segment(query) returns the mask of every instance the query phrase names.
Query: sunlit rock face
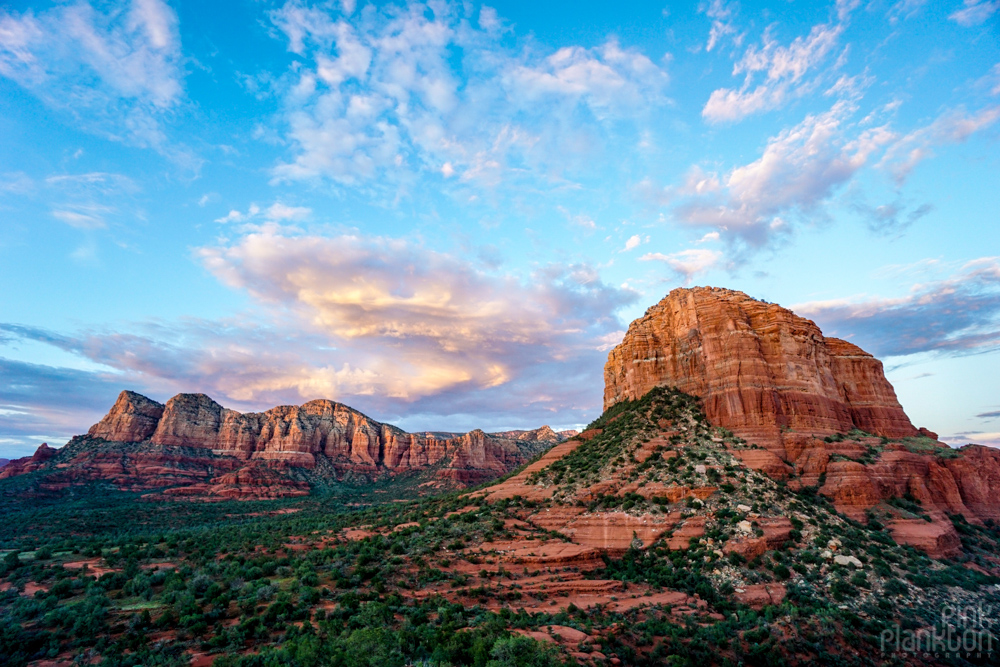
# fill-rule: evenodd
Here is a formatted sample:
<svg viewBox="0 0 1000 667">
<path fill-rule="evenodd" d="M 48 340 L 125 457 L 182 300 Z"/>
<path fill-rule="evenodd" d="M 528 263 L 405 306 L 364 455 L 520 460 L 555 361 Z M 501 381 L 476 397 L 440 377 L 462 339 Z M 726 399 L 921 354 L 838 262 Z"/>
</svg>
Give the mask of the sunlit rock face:
<svg viewBox="0 0 1000 667">
<path fill-rule="evenodd" d="M 936 556 L 955 556 L 961 543 L 948 515 L 961 515 L 972 523 L 1000 519 L 1000 450 L 971 445 L 953 453 L 931 430 L 915 428 L 903 410 L 879 360 L 847 341 L 825 337 L 815 323 L 777 305 L 760 301 L 734 290 L 701 287 L 674 290 L 630 326 L 622 342 L 610 352 L 605 369 L 604 409 L 626 400 L 639 399 L 656 386 L 671 386 L 700 398 L 709 423 L 726 428 L 747 441 L 765 448 L 736 452 L 745 465 L 787 482 L 793 490 L 813 485 L 846 515 L 863 522 L 869 509 L 894 498 L 913 497 L 920 503 L 927 518 L 894 520 L 890 526 L 897 540 L 919 547 Z M 826 437 L 856 429 L 878 436 Z"/>
<path fill-rule="evenodd" d="M 314 469 L 320 478 L 359 475 L 369 479 L 414 471 L 429 471 L 442 487 L 460 487 L 499 477 L 570 434 L 555 433 L 548 425 L 532 430 L 488 434 L 478 429 L 465 434 L 443 433 L 412 434 L 371 419 L 346 405 L 328 400 L 314 400 L 299 406 L 279 406 L 260 413 L 243 413 L 226 408 L 205 394 L 178 394 L 163 404 L 131 391 L 122 391 L 110 412 L 85 435 L 74 439 L 58 463 L 59 474 L 45 484 L 60 486 L 105 479 L 122 488 L 141 491 L 171 487 L 170 495 L 242 497 L 279 497 L 307 492 L 291 469 Z M 44 468 L 57 450 L 42 447 L 34 457 L 21 459 L 4 468 L 1 477 L 10 477 Z M 122 450 L 119 444 L 137 445 Z"/>
<path fill-rule="evenodd" d="M 126 390 L 121 392 L 114 406 L 100 422 L 91 427 L 88 433 L 92 437 L 121 442 L 143 441 L 154 433 L 164 412 L 164 406 L 138 393 Z"/>
<path fill-rule="evenodd" d="M 80 484 L 103 481 L 123 490 L 155 493 L 167 497 L 251 499 L 300 496 L 310 493 L 310 485 L 348 478 L 360 483 L 411 473 L 419 474 L 418 484 L 427 491 L 460 488 L 502 476 L 572 434 L 559 434 L 547 426 L 532 430 L 488 434 L 478 429 L 465 434 L 447 433 L 412 434 L 372 419 L 345 405 L 329 400 L 314 400 L 299 406 L 279 406 L 260 413 L 243 413 L 225 408 L 205 394 L 180 394 L 161 404 L 132 391 L 122 391 L 109 412 L 83 436 L 74 437 L 66 447 L 55 449 L 42 445 L 34 456 L 12 461 L 0 470 L 0 479 L 39 471 L 38 490 L 49 493 Z"/>
<path fill-rule="evenodd" d="M 918 435 L 884 375 L 881 362 L 848 341 L 824 337 L 816 324 L 780 306 L 754 299 L 739 291 L 698 287 L 674 290 L 631 325 L 622 342 L 610 352 L 605 369 L 604 409 L 624 400 L 637 399 L 656 386 L 671 385 L 703 399 L 704 410 L 711 423 L 733 430 L 737 435 L 780 452 L 799 435 L 822 436 L 858 428 L 880 436 L 903 437 Z"/>
</svg>

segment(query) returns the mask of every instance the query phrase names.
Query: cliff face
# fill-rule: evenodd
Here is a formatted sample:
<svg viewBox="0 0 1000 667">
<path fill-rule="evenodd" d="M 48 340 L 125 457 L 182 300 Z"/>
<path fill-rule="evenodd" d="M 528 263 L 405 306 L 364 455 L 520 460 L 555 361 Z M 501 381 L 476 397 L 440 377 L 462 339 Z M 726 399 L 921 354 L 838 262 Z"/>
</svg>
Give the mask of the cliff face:
<svg viewBox="0 0 1000 667">
<path fill-rule="evenodd" d="M 620 401 L 639 398 L 655 386 L 668 385 L 702 398 L 706 415 L 713 424 L 730 429 L 739 436 L 781 452 L 789 432 L 821 436 L 858 429 L 894 438 L 918 435 L 882 372 L 882 363 L 853 344 L 824 336 L 816 324 L 779 306 L 752 299 L 741 292 L 715 288 L 676 289 L 631 325 L 621 344 L 611 351 L 605 369 L 604 409 Z"/>
<path fill-rule="evenodd" d="M 641 397 L 655 387 L 669 386 L 701 398 L 707 420 L 764 449 L 737 450 L 736 456 L 749 467 L 788 481 L 790 488 L 817 487 L 840 511 L 863 522 L 871 511 L 896 498 L 915 497 L 927 518 L 900 516 L 889 522 L 896 540 L 918 546 L 935 556 L 956 555 L 961 543 L 948 515 L 961 515 L 973 523 L 1000 519 L 1000 451 L 972 445 L 957 451 L 937 442 L 935 433 L 914 427 L 904 412 L 878 360 L 852 343 L 824 336 L 815 323 L 777 305 L 755 300 L 740 292 L 715 288 L 676 289 L 631 325 L 621 344 L 611 351 L 605 369 L 604 408 Z M 823 437 L 848 433 L 855 428 L 880 437 Z"/>
<path fill-rule="evenodd" d="M 259 413 L 242 413 L 225 408 L 204 394 L 178 394 L 163 405 L 132 391 L 123 391 L 107 415 L 84 436 L 73 440 L 43 483 L 51 490 L 82 482 L 103 480 L 128 490 L 162 490 L 166 495 L 260 498 L 303 495 L 303 474 L 292 469 L 309 469 L 313 478 L 348 475 L 370 477 L 426 471 L 439 481 L 431 486 L 461 486 L 501 476 L 564 437 L 547 428 L 490 435 L 480 430 L 445 436 L 411 434 L 376 421 L 343 404 L 319 399 L 300 406 L 281 406 Z M 43 446 L 32 458 L 19 460 L 0 470 L 0 478 L 43 469 L 58 450 Z"/>
<path fill-rule="evenodd" d="M 137 393 L 125 390 L 121 392 L 115 404 L 106 416 L 98 423 L 92 426 L 88 431 L 88 435 L 111 441 L 128 442 L 138 442 L 144 440 L 154 433 L 164 411 L 163 405 Z"/>
<path fill-rule="evenodd" d="M 499 474 L 522 462 L 525 449 L 514 444 L 557 442 L 563 438 L 547 427 L 529 431 L 521 431 L 511 438 L 504 434 L 489 435 L 480 430 L 448 438 L 406 433 L 398 428 L 375 421 L 345 405 L 327 400 L 314 400 L 299 406 L 282 406 L 260 413 L 242 413 L 224 408 L 204 394 L 179 394 L 167 402 L 149 441 L 155 445 L 204 448 L 242 458 L 284 461 L 290 465 L 312 467 L 320 455 L 336 463 L 347 464 L 367 470 L 383 469 L 393 471 L 424 468 L 444 463 L 448 468 L 469 469 Z M 132 410 L 135 402 L 120 399 L 102 423 L 132 422 L 132 417 L 115 412 Z"/>
</svg>

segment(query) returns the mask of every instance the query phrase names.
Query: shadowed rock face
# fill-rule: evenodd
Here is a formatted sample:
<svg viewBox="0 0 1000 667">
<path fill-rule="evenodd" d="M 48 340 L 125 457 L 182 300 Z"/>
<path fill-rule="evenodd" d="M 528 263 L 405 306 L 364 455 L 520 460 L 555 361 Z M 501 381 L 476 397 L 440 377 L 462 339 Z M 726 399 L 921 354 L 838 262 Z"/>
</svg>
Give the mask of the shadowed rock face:
<svg viewBox="0 0 1000 667">
<path fill-rule="evenodd" d="M 13 460 L 6 463 L 0 471 L 0 479 L 12 477 L 39 469 L 56 454 L 59 450 L 49 447 L 46 443 L 42 443 L 32 456 Z"/>
<path fill-rule="evenodd" d="M 739 291 L 700 287 L 674 290 L 631 325 L 622 343 L 611 351 L 605 369 L 604 409 L 621 401 L 637 399 L 656 386 L 669 385 L 701 398 L 710 423 L 728 428 L 740 436 L 782 453 L 789 433 L 821 436 L 858 429 L 895 439 L 919 434 L 904 412 L 877 359 L 849 342 L 825 337 L 815 323 L 777 305 L 758 301 Z"/>
</svg>

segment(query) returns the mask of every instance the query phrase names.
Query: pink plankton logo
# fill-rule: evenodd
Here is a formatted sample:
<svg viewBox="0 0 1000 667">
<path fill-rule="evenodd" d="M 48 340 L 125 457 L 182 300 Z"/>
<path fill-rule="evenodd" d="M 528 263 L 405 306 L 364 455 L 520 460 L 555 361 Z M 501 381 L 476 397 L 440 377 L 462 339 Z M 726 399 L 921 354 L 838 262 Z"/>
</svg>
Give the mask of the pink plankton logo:
<svg viewBox="0 0 1000 667">
<path fill-rule="evenodd" d="M 997 645 L 992 605 L 946 605 L 942 608 L 940 621 L 929 628 L 904 629 L 898 624 L 881 631 L 881 648 L 883 655 L 894 655 L 898 657 L 943 658 L 961 658 L 974 661 L 990 660 L 994 657 Z"/>
</svg>

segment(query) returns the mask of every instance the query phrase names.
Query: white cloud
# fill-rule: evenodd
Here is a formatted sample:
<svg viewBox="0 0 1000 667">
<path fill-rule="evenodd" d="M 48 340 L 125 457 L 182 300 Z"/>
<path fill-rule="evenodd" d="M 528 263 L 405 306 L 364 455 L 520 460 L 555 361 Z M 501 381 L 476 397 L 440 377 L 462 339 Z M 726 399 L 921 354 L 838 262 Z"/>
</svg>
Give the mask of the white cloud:
<svg viewBox="0 0 1000 667">
<path fill-rule="evenodd" d="M 613 40 L 595 49 L 585 49 L 581 47 L 565 47 L 552 54 L 539 65 L 517 67 L 504 81 L 513 94 L 532 104 L 549 96 L 583 100 L 597 115 L 602 116 L 612 110 L 624 112 L 643 106 L 660 98 L 668 76 L 646 56 L 634 50 L 624 50 Z"/>
<path fill-rule="evenodd" d="M 751 114 L 780 107 L 788 98 L 808 89 L 810 82 L 803 80 L 806 74 L 820 64 L 837 45 L 838 39 L 843 31 L 843 25 L 816 25 L 808 36 L 796 38 L 788 47 L 781 46 L 767 33 L 763 36 L 763 47 L 750 46 L 734 67 L 733 76 L 745 74 L 744 84 L 738 89 L 721 88 L 712 92 L 702 111 L 702 117 L 713 123 L 737 121 Z M 765 78 L 757 85 L 752 84 L 760 73 Z"/>
<path fill-rule="evenodd" d="M 623 253 L 624 252 L 630 251 L 641 245 L 642 241 L 641 237 L 638 235 L 633 235 L 627 240 L 623 249 Z"/>
<path fill-rule="evenodd" d="M 300 221 L 310 216 L 312 212 L 312 208 L 304 207 L 290 206 L 280 202 L 275 202 L 263 212 L 263 218 L 268 222 Z M 225 216 L 215 219 L 219 223 L 241 222 L 248 221 L 261 215 L 262 210 L 258 204 L 251 204 L 246 213 L 233 209 Z"/>
<path fill-rule="evenodd" d="M 855 108 L 847 102 L 838 102 L 831 110 L 822 114 L 808 116 L 798 125 L 772 137 L 758 160 L 732 170 L 722 179 L 720 191 L 691 196 L 679 202 L 674 209 L 674 216 L 685 225 L 713 228 L 730 242 L 739 240 L 751 246 L 762 246 L 774 236 L 788 230 L 786 215 L 793 213 L 815 212 L 835 189 L 850 180 L 857 171 L 866 165 L 874 152 L 896 138 L 888 128 L 880 127 L 864 131 L 851 139 L 844 125 Z"/>
<path fill-rule="evenodd" d="M 86 2 L 58 6 L 37 15 L 30 11 L 18 14 L 0 10 L 0 74 L 15 81 L 47 104 L 78 119 L 87 130 L 142 146 L 164 147 L 165 137 L 159 122 L 166 112 L 178 104 L 183 94 L 180 40 L 176 13 L 160 0 L 134 0 L 126 6 L 104 13 Z"/>
<path fill-rule="evenodd" d="M 105 228 L 107 225 L 101 214 L 110 210 L 104 207 L 88 206 L 78 206 L 71 209 L 57 209 L 52 211 L 53 217 L 75 228 L 89 230 Z"/>
<path fill-rule="evenodd" d="M 654 253 L 648 253 L 640 257 L 640 261 L 653 261 L 664 262 L 676 273 L 684 277 L 686 283 L 689 283 L 696 274 L 704 272 L 715 267 L 722 257 L 722 252 L 703 249 L 690 249 L 670 254 Z"/>
<path fill-rule="evenodd" d="M 213 220 L 218 223 L 240 222 L 244 220 L 245 218 L 244 214 L 237 210 L 234 209 L 229 211 L 227 215 Z"/>
<path fill-rule="evenodd" d="M 842 22 L 846 20 L 853 11 L 859 6 L 860 6 L 861 0 L 836 0 L 836 8 L 838 20 Z"/>
<path fill-rule="evenodd" d="M 721 0 L 710 0 L 709 4 L 704 9 L 705 13 L 712 21 L 709 35 L 706 47 L 706 51 L 712 51 L 724 36 L 736 33 L 736 29 L 731 20 L 735 14 L 736 8 L 735 3 L 729 4 Z"/>
<path fill-rule="evenodd" d="M 559 180 L 566 167 L 582 161 L 581 150 L 592 150 L 580 140 L 584 132 L 591 144 L 608 130 L 602 123 L 623 120 L 633 123 L 662 100 L 668 74 L 639 51 L 620 47 L 614 40 L 592 49 L 571 46 L 546 54 L 527 48 L 518 51 L 504 42 L 501 20 L 488 8 L 480 9 L 477 24 L 473 7 L 454 3 L 414 3 L 404 8 L 392 5 L 344 17 L 289 1 L 271 17 L 288 41 L 288 48 L 304 58 L 289 75 L 294 81 L 284 93 L 291 159 L 274 167 L 276 180 L 329 179 L 341 184 L 393 189 L 420 171 L 436 171 L 447 177 L 460 176 L 459 183 L 493 187 L 507 177 Z"/>
<path fill-rule="evenodd" d="M 1000 1 L 996 0 L 965 0 L 963 8 L 954 12 L 948 18 L 964 26 L 969 27 L 981 24 L 988 20 L 1000 7 Z"/>
<path fill-rule="evenodd" d="M 276 221 L 295 220 L 295 221 L 304 219 L 310 215 L 312 211 L 309 207 L 302 207 L 288 206 L 279 202 L 277 202 L 267 209 L 266 215 L 267 219 Z"/>
<path fill-rule="evenodd" d="M 337 237 L 301 236 L 273 227 L 247 234 L 230 245 L 200 249 L 199 254 L 207 267 L 228 286 L 244 290 L 275 313 L 275 319 L 286 323 L 291 316 L 307 334 L 328 338 L 327 346 L 338 350 L 321 367 L 284 364 L 279 378 L 274 370 L 255 380 L 244 377 L 241 383 L 245 397 L 293 386 L 302 396 L 379 394 L 406 401 L 457 389 L 482 390 L 512 382 L 540 364 L 555 369 L 597 352 L 600 337 L 621 327 L 613 312 L 635 298 L 634 292 L 606 287 L 588 266 L 543 266 L 526 280 L 510 275 L 492 275 L 476 270 L 475 263 L 398 239 L 346 235 Z"/>
<path fill-rule="evenodd" d="M 677 192 L 681 195 L 702 195 L 718 191 L 722 188 L 717 173 L 707 173 L 697 166 L 693 166 L 689 171 L 683 184 Z"/>
<path fill-rule="evenodd" d="M 933 147 L 964 142 L 973 134 L 993 125 L 1000 117 L 1000 105 L 985 108 L 971 114 L 962 109 L 952 109 L 945 112 L 931 123 L 902 137 L 888 149 L 879 166 L 888 169 L 898 183 L 902 183 L 918 164 L 934 154 Z"/>
</svg>

